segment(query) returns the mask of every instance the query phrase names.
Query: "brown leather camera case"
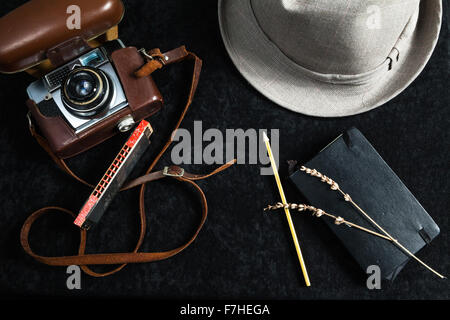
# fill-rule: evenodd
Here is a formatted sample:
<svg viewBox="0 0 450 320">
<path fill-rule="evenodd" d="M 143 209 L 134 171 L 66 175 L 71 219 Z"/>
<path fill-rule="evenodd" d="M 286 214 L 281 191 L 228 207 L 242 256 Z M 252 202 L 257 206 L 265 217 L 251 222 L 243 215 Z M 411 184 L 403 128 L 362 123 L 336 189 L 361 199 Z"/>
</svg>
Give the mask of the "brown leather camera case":
<svg viewBox="0 0 450 320">
<path fill-rule="evenodd" d="M 76 57 L 92 49 L 88 42 L 118 25 L 124 14 L 124 7 L 121 0 L 79 0 L 75 1 L 71 0 L 31 0 L 0 19 L 0 73 L 12 73 L 27 70 L 37 65 L 41 66 L 49 60 L 52 68 L 57 67 L 71 61 Z M 27 101 L 27 105 L 33 117 L 46 140 L 46 144 L 56 156 L 65 159 L 76 155 L 104 141 L 118 132 L 117 125 L 126 115 L 131 115 L 136 122 L 152 115 L 162 107 L 163 101 L 160 93 L 151 77 L 137 78 L 133 73 L 146 63 L 135 47 L 123 48 L 112 53 L 111 58 L 119 77 L 129 104 L 128 107 L 110 116 L 91 128 L 77 135 L 61 115 L 52 117 L 44 116 L 32 100 Z M 75 4 L 79 7 L 81 18 L 81 29 L 70 29 L 67 25 L 67 20 L 70 16 L 68 8 Z"/>
<path fill-rule="evenodd" d="M 128 100 L 129 106 L 122 110 L 107 118 L 95 126 L 77 135 L 62 117 L 47 117 L 42 114 L 37 107 L 34 101 L 28 99 L 27 104 L 32 115 L 46 139 L 51 149 L 58 157 L 65 159 L 76 155 L 102 142 L 111 137 L 118 132 L 117 126 L 121 119 L 130 114 L 136 122 L 138 122 L 152 115 L 161 109 L 163 102 L 162 96 L 151 77 L 137 78 L 133 73 L 144 65 L 145 61 L 136 48 L 132 47 L 128 47 L 114 52 L 111 57 L 115 66 Z"/>
</svg>

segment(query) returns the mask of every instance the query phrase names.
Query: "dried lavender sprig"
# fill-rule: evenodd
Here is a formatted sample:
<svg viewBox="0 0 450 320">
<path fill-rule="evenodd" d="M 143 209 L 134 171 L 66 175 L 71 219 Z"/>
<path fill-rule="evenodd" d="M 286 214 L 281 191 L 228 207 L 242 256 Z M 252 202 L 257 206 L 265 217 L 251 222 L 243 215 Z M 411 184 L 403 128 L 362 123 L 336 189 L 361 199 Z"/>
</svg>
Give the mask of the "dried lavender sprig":
<svg viewBox="0 0 450 320">
<path fill-rule="evenodd" d="M 330 185 L 331 190 L 340 192 L 344 198 L 344 200 L 350 203 L 364 216 L 376 227 L 383 233 L 387 236 L 388 240 L 389 240 L 399 247 L 401 250 L 421 264 L 429 270 L 441 278 L 447 278 L 430 267 L 418 258 L 394 238 L 385 230 L 380 226 L 361 208 L 354 202 L 350 195 L 344 192 L 335 181 L 325 175 L 321 173 L 315 169 L 311 169 L 303 166 L 299 170 L 314 177 L 320 178 L 321 181 Z"/>
<path fill-rule="evenodd" d="M 285 204 L 279 202 L 275 205 L 270 205 L 263 211 L 272 210 L 276 210 L 280 209 L 285 208 L 292 210 L 296 210 L 300 212 L 303 211 L 308 211 L 312 212 L 313 216 L 319 218 L 323 216 L 326 216 L 334 220 L 335 225 L 341 225 L 343 224 L 349 227 L 353 227 L 361 230 L 371 234 L 387 240 L 391 240 L 388 237 L 358 225 L 348 221 L 341 217 L 330 214 L 321 209 L 316 208 L 305 204 L 297 204 L 293 203 Z"/>
</svg>

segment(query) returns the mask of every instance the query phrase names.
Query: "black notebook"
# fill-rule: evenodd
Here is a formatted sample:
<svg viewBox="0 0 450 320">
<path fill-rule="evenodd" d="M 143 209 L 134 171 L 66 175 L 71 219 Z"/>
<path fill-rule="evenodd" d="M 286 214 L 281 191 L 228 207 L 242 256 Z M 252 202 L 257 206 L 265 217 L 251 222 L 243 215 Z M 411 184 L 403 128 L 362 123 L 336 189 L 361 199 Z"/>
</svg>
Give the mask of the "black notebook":
<svg viewBox="0 0 450 320">
<path fill-rule="evenodd" d="M 439 233 L 439 228 L 433 220 L 408 189 L 381 157 L 359 130 L 352 128 L 339 137 L 324 149 L 304 166 L 316 170 L 336 181 L 342 190 L 350 195 L 355 203 L 359 205 L 364 211 L 393 237 L 414 254 L 432 241 Z M 391 242 L 359 230 L 342 225 L 335 225 L 333 220 L 322 216 L 323 220 L 340 240 L 365 272 L 368 266 L 379 265 L 383 279 L 393 280 L 409 260 L 409 256 L 404 253 Z M 338 192 L 331 190 L 329 185 L 301 171 L 296 171 L 289 177 L 311 205 L 374 231 L 382 233 L 374 226 Z"/>
</svg>

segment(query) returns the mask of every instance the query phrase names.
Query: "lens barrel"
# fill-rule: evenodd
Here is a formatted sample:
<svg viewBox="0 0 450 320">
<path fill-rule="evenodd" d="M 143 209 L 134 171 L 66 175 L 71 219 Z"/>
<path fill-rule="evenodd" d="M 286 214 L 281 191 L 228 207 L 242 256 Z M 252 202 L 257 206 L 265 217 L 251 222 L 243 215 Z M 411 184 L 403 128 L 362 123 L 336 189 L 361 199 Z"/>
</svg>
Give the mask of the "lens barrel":
<svg viewBox="0 0 450 320">
<path fill-rule="evenodd" d="M 113 94 L 111 82 L 106 74 L 102 70 L 88 67 L 82 67 L 73 70 L 67 77 L 63 83 L 62 94 L 62 99 L 66 108 L 72 113 L 81 117 L 91 117 L 101 113 L 110 102 Z"/>
</svg>

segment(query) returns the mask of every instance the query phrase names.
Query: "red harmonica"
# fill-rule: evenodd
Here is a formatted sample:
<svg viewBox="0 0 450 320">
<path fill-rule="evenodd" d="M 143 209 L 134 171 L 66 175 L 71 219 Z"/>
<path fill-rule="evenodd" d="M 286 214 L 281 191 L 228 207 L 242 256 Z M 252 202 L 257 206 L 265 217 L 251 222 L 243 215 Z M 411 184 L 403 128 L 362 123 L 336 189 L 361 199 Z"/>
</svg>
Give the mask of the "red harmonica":
<svg viewBox="0 0 450 320">
<path fill-rule="evenodd" d="M 147 121 L 143 120 L 137 127 L 119 153 L 80 211 L 74 223 L 76 225 L 86 230 L 90 229 L 93 225 L 97 224 L 123 185 L 137 163 L 150 145 L 150 137 L 153 132 L 151 125 Z"/>
</svg>

